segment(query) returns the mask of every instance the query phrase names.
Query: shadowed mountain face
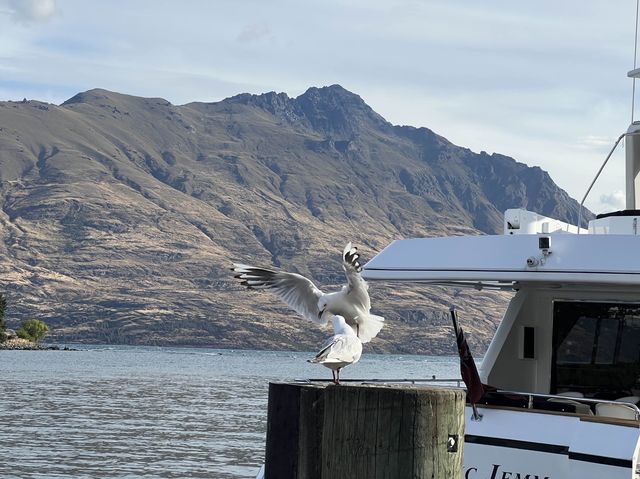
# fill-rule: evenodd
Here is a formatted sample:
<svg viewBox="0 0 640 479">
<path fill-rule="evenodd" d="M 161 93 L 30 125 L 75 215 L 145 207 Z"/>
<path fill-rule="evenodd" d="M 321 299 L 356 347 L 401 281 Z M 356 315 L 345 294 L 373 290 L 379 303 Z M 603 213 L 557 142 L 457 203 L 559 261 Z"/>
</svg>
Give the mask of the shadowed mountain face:
<svg viewBox="0 0 640 479">
<path fill-rule="evenodd" d="M 429 129 L 390 125 L 354 94 L 336 85 L 311 89 L 295 99 L 275 92 L 259 95 L 242 94 L 217 103 L 193 103 L 177 107 L 162 99 L 139 98 L 96 89 L 78 94 L 60 106 L 36 102 L 0 102 L 0 280 L 9 300 L 9 325 L 31 317 L 48 321 L 55 340 L 163 344 L 188 344 L 225 347 L 315 349 L 330 331 L 304 322 L 268 294 L 242 290 L 232 279 L 231 261 L 276 267 L 311 275 L 319 287 L 329 290 L 343 282 L 339 253 L 349 239 L 359 246 L 365 262 L 392 240 L 404 237 L 501 232 L 503 210 L 522 206 L 575 224 L 579 205 L 553 183 L 547 173 L 501 155 L 478 154 L 452 144 Z M 375 283 L 371 287 L 374 310 L 389 320 L 379 338 L 366 347 L 371 350 L 409 352 L 455 352 L 445 305 L 454 300 L 460 307 L 463 324 L 480 347 L 486 345 L 505 306 L 505 294 L 447 290 L 431 287 L 401 288 Z"/>
</svg>

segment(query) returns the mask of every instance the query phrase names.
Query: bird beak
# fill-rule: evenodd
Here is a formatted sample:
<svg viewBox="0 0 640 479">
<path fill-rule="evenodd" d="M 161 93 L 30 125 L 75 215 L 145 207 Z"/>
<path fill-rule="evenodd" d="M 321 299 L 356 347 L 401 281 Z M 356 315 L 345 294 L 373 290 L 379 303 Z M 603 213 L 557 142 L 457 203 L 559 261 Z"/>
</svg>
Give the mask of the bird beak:
<svg viewBox="0 0 640 479">
<path fill-rule="evenodd" d="M 326 306 L 325 308 L 319 311 L 318 316 L 319 319 L 322 319 L 322 317 L 326 309 Z"/>
</svg>

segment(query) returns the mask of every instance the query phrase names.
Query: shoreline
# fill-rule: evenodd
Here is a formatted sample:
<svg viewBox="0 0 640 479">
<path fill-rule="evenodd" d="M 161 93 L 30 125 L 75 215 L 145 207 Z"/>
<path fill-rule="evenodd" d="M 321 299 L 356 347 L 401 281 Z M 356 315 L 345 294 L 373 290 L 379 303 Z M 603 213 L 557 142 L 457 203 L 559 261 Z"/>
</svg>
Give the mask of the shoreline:
<svg viewBox="0 0 640 479">
<path fill-rule="evenodd" d="M 10 339 L 0 344 L 0 351 L 5 350 L 13 350 L 36 351 L 77 351 L 77 349 L 66 347 L 61 347 L 56 345 L 35 343 L 27 340 L 21 339 Z"/>
</svg>

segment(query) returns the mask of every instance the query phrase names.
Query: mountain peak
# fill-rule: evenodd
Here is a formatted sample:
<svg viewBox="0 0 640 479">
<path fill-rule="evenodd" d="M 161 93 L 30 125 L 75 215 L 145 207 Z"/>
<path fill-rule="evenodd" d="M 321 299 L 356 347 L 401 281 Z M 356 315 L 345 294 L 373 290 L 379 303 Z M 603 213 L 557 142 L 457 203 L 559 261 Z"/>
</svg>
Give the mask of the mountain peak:
<svg viewBox="0 0 640 479">
<path fill-rule="evenodd" d="M 63 102 L 60 106 L 65 106 L 78 103 L 90 103 L 99 98 L 106 98 L 108 94 L 113 92 L 108 92 L 107 90 L 97 89 L 92 89 L 84 92 L 80 92 Z"/>
<path fill-rule="evenodd" d="M 266 111 L 279 118 L 281 118 L 292 124 L 301 123 L 306 123 L 300 110 L 293 99 L 283 92 L 278 93 L 273 91 L 257 95 L 256 94 L 244 93 L 225 99 L 220 103 L 228 103 L 239 104 L 256 107 Z"/>
<path fill-rule="evenodd" d="M 285 92 L 277 93 L 274 91 L 259 94 L 259 95 L 248 93 L 239 94 L 223 100 L 223 102 L 230 103 L 239 103 L 239 104 L 255 106 L 266 110 L 274 114 L 290 107 L 291 100 Z"/>
<path fill-rule="evenodd" d="M 124 102 L 150 102 L 161 103 L 168 106 L 172 104 L 163 98 L 147 98 L 115 92 L 99 88 L 95 88 L 77 94 L 72 97 L 61 104 L 61 106 L 68 106 L 76 104 L 90 104 L 94 105 L 111 104 L 120 104 Z"/>
<path fill-rule="evenodd" d="M 293 124 L 301 124 L 320 132 L 327 136 L 335 136 L 343 138 L 350 137 L 368 127 L 381 128 L 391 127 L 388 123 L 370 107 L 365 102 L 359 95 L 351 92 L 340 85 L 335 84 L 330 86 L 318 87 L 311 87 L 302 94 L 295 98 L 291 98 L 285 93 L 270 92 L 258 95 L 246 93 L 241 94 L 225 99 L 222 103 L 232 103 L 258 107 Z"/>
<path fill-rule="evenodd" d="M 339 85 L 335 84 L 319 88 L 313 86 L 295 99 L 307 118 L 314 128 L 320 130 L 329 135 L 337 134 L 341 136 L 349 136 L 370 125 L 380 128 L 390 127 L 389 123 L 364 102 L 362 98 Z"/>
<path fill-rule="evenodd" d="M 361 106 L 366 106 L 366 104 L 360 96 L 346 89 L 338 84 L 332 84 L 334 85 L 319 87 L 310 87 L 302 94 L 295 99 L 299 100 L 306 97 L 317 99 L 325 101 L 330 101 L 335 99 L 339 99 L 344 101 L 348 101 Z"/>
</svg>

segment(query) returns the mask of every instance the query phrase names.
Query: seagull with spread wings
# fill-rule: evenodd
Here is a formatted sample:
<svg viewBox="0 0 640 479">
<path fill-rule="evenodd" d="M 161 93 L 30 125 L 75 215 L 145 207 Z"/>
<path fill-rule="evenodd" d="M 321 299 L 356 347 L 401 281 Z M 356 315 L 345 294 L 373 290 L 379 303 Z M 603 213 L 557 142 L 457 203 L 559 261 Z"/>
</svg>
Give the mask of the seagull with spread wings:
<svg viewBox="0 0 640 479">
<path fill-rule="evenodd" d="M 360 255 L 349 242 L 343 250 L 343 267 L 348 281 L 339 292 L 325 293 L 318 289 L 313 282 L 299 274 L 261 268 L 239 264 L 234 264 L 235 277 L 250 289 L 262 289 L 270 291 L 283 301 L 291 308 L 306 318 L 320 325 L 325 325 L 330 317 L 337 315 L 343 316 L 347 324 L 353 328 L 362 343 L 368 342 L 378 334 L 384 323 L 384 318 L 370 313 L 371 307 L 367 284 L 361 276 L 362 268 L 358 260 Z"/>
<path fill-rule="evenodd" d="M 356 362 L 360 359 L 362 352 L 362 343 L 353 329 L 349 327 L 342 316 L 336 315 L 332 319 L 335 334 L 331 337 L 323 344 L 322 348 L 313 359 L 308 360 L 308 362 L 321 364 L 332 370 L 333 381 L 337 386 L 339 383 L 339 375 L 342 368 Z"/>
</svg>

